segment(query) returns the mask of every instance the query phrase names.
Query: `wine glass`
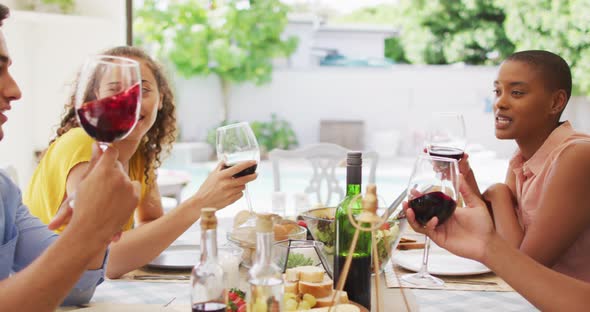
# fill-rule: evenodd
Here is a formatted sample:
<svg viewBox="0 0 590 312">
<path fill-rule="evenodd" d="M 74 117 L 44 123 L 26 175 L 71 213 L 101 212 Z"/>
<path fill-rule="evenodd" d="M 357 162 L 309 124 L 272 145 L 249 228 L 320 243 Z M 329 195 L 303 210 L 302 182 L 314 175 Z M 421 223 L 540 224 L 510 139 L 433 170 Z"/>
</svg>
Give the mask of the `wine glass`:
<svg viewBox="0 0 590 312">
<path fill-rule="evenodd" d="M 413 209 L 417 222 L 422 225 L 426 225 L 429 220 L 435 216 L 439 219 L 438 224 L 443 224 L 453 213 L 457 205 L 458 193 L 459 174 L 457 160 L 452 158 L 431 156 L 424 154 L 418 156 L 413 169 L 408 188 L 408 206 Z M 417 273 L 402 276 L 402 280 L 415 285 L 424 286 L 440 286 L 444 285 L 444 281 L 429 274 L 428 271 L 428 258 L 430 246 L 430 239 L 426 236 L 421 268 Z"/>
<path fill-rule="evenodd" d="M 137 123 L 139 117 L 141 100 L 141 77 L 139 63 L 131 59 L 107 55 L 98 55 L 89 58 L 85 63 L 80 74 L 74 101 L 76 115 L 79 123 L 86 133 L 97 141 L 103 150 L 107 149 L 108 144 L 124 139 L 133 129 Z"/>
<path fill-rule="evenodd" d="M 428 153 L 432 156 L 445 157 L 460 160 L 463 156 L 466 144 L 466 130 L 463 116 L 459 113 L 449 112 L 443 113 L 433 113 L 431 116 L 428 129 L 426 135 L 426 148 Z"/>
<path fill-rule="evenodd" d="M 141 77 L 139 63 L 131 59 L 107 55 L 96 55 L 87 59 L 81 70 L 75 92 L 74 99 L 75 112 L 78 122 L 88 135 L 96 140 L 103 151 L 107 149 L 109 144 L 125 138 L 135 127 L 139 119 L 141 100 Z M 72 209 L 75 205 L 76 191 L 68 196 L 69 205 Z"/>
<path fill-rule="evenodd" d="M 260 161 L 260 153 L 259 146 L 253 131 L 247 122 L 241 122 L 217 128 L 216 135 L 216 147 L 217 157 L 219 161 L 223 162 L 224 168 L 228 168 L 241 162 L 246 161 L 255 160 L 257 164 L 245 169 L 234 175 L 234 179 L 240 177 L 255 173 L 257 165 Z M 250 214 L 250 218 L 241 226 L 255 226 L 256 219 L 253 210 L 247 184 L 244 193 Z"/>
</svg>

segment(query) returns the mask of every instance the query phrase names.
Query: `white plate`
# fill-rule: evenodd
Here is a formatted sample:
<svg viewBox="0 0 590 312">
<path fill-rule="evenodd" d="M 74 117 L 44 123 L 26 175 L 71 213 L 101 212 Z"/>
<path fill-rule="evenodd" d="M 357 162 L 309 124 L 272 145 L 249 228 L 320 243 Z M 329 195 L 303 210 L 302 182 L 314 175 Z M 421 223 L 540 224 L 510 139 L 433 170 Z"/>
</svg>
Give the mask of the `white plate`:
<svg viewBox="0 0 590 312">
<path fill-rule="evenodd" d="M 191 269 L 198 263 L 200 255 L 200 250 L 199 245 L 172 245 L 165 250 L 151 262 L 148 265 L 149 267 L 163 269 Z"/>
<path fill-rule="evenodd" d="M 443 249 L 438 248 L 433 244 L 429 255 L 428 266 L 428 272 L 434 275 L 453 276 L 473 275 L 487 273 L 491 271 L 491 270 L 482 264 L 476 261 L 454 255 Z M 417 272 L 420 268 L 422 260 L 423 249 L 416 250 L 400 251 L 395 254 L 394 259 L 395 263 L 408 270 Z"/>
</svg>

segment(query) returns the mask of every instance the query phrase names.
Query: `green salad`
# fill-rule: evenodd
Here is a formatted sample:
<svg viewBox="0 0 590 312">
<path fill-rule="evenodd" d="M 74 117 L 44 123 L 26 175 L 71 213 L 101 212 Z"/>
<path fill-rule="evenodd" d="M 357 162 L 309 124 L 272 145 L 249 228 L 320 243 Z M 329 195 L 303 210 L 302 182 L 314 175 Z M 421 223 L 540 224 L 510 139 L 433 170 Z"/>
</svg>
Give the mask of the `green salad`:
<svg viewBox="0 0 590 312">
<path fill-rule="evenodd" d="M 376 231 L 377 245 L 380 267 L 384 261 L 386 261 L 391 253 L 391 246 L 395 241 L 399 234 L 399 226 L 398 221 L 392 220 L 382 224 L 384 225 L 380 229 Z M 330 221 L 319 221 L 313 235 L 317 240 L 324 243 L 324 250 L 328 256 L 333 256 L 336 248 L 334 247 L 336 238 L 335 225 L 337 223 Z"/>
<path fill-rule="evenodd" d="M 321 241 L 324 245 L 325 250 L 328 255 L 332 255 L 334 252 L 334 246 L 336 238 L 335 226 L 335 222 L 331 221 L 319 221 L 317 225 L 317 229 L 312 233 L 316 240 Z"/>
<path fill-rule="evenodd" d="M 389 221 L 384 224 L 380 230 L 376 231 L 377 246 L 379 259 L 379 265 L 380 267 L 384 264 L 382 263 L 387 260 L 389 255 L 391 255 L 391 247 L 399 235 L 399 225 L 398 221 Z"/>
</svg>

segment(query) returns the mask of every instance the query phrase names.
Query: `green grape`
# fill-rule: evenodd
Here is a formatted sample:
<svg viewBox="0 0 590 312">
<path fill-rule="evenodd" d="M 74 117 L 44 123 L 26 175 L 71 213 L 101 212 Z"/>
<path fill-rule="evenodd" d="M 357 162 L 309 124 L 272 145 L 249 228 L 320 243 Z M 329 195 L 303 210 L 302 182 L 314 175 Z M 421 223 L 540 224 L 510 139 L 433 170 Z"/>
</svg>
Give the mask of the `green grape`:
<svg viewBox="0 0 590 312">
<path fill-rule="evenodd" d="M 308 303 L 309 303 L 310 308 L 315 306 L 317 301 L 316 299 L 313 295 L 309 294 L 304 294 L 302 300 Z"/>
<path fill-rule="evenodd" d="M 285 301 L 285 310 L 288 311 L 296 311 L 297 309 L 298 304 L 296 300 L 292 298 Z"/>
<path fill-rule="evenodd" d="M 285 293 L 283 298 L 285 302 L 289 299 L 296 299 L 297 297 L 298 296 L 293 293 L 287 292 Z"/>
<path fill-rule="evenodd" d="M 267 306 L 265 300 L 260 300 L 262 299 L 258 298 L 253 306 L 253 312 L 267 312 Z"/>
<path fill-rule="evenodd" d="M 311 309 L 311 306 L 308 301 L 302 301 L 299 303 L 298 310 L 307 310 Z"/>
</svg>

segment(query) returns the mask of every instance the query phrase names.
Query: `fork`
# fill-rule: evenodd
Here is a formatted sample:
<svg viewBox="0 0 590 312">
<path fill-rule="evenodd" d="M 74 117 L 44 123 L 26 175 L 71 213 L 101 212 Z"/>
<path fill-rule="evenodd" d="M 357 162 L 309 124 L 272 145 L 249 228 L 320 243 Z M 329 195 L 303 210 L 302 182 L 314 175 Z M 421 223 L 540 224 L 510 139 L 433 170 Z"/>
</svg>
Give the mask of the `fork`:
<svg viewBox="0 0 590 312">
<path fill-rule="evenodd" d="M 476 285 L 498 285 L 498 283 L 496 282 L 490 281 L 486 281 L 468 280 L 445 280 L 445 283 L 465 284 Z"/>
</svg>

